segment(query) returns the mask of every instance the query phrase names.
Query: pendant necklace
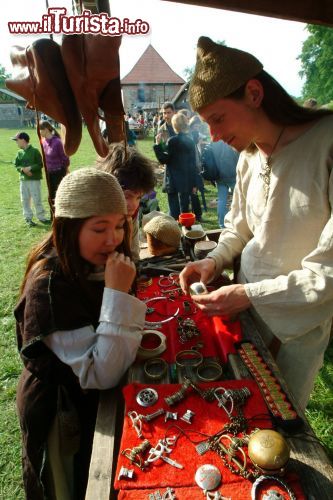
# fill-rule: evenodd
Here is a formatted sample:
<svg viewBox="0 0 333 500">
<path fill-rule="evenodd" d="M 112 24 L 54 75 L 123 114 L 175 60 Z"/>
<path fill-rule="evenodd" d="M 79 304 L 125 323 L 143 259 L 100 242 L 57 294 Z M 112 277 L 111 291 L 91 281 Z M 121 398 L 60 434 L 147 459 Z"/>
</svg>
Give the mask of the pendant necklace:
<svg viewBox="0 0 333 500">
<path fill-rule="evenodd" d="M 261 162 L 261 173 L 259 174 L 263 181 L 264 186 L 264 190 L 265 202 L 267 202 L 269 192 L 272 164 L 271 160 L 272 158 L 273 153 L 274 153 L 285 130 L 285 127 L 283 127 L 280 132 L 274 145 L 270 154 L 267 158 L 263 166 Z M 259 151 L 259 156 L 261 161 L 261 155 Z"/>
</svg>

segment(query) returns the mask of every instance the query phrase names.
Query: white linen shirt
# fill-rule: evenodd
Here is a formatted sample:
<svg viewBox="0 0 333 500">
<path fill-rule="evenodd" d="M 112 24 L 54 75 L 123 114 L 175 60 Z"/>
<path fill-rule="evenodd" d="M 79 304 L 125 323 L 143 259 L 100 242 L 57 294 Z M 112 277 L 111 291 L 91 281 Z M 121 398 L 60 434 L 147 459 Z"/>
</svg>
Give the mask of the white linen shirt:
<svg viewBox="0 0 333 500">
<path fill-rule="evenodd" d="M 323 361 L 323 355 L 328 343 L 333 307 L 333 220 L 332 216 L 333 196 L 333 115 L 321 119 L 299 137 L 272 156 L 272 165 L 268 198 L 266 203 L 262 179 L 260 175 L 263 160 L 258 150 L 255 154 L 242 153 L 237 168 L 237 182 L 230 212 L 226 216 L 225 227 L 220 236 L 218 247 L 208 255 L 216 261 L 216 277 L 227 267 L 232 266 L 233 259 L 241 254 L 240 282 L 245 283 L 245 291 L 257 313 L 282 344 L 277 361 L 292 391 L 304 405 L 312 388 L 313 380 Z"/>
<path fill-rule="evenodd" d="M 141 341 L 145 319 L 146 305 L 136 298 L 126 293 L 104 287 L 103 297 L 98 327 L 95 332 L 93 326 L 86 326 L 75 330 L 54 332 L 43 339 L 45 343 L 57 356 L 61 361 L 70 366 L 75 374 L 79 379 L 80 384 L 83 389 L 106 389 L 116 386 L 124 373 L 134 360 Z"/>
</svg>

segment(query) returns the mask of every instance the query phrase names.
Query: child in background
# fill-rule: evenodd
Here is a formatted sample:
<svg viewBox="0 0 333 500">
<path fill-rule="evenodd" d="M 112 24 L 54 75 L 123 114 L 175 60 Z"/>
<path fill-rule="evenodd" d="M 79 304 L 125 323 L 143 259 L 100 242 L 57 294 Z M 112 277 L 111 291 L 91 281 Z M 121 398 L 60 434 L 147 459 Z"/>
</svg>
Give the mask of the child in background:
<svg viewBox="0 0 333 500">
<path fill-rule="evenodd" d="M 20 192 L 24 218 L 29 227 L 34 227 L 37 225 L 33 220 L 33 212 L 31 207 L 31 203 L 33 199 L 37 217 L 42 224 L 47 224 L 51 222 L 46 219 L 41 197 L 41 190 L 42 168 L 43 164 L 41 155 L 38 149 L 34 147 L 30 144 L 30 138 L 28 134 L 24 132 L 21 132 L 11 139 L 16 141 L 17 145 L 20 149 L 17 154 L 15 161 L 16 170 L 20 173 Z"/>
<path fill-rule="evenodd" d="M 112 174 L 117 178 L 124 192 L 127 205 L 128 214 L 132 228 L 131 243 L 131 247 L 132 257 L 134 261 L 139 261 L 139 207 L 142 196 L 152 191 L 156 182 L 153 164 L 150 159 L 144 156 L 134 148 L 127 148 L 122 144 L 118 143 L 110 145 L 110 150 L 108 156 L 103 159 L 99 159 L 97 163 L 97 168 Z"/>
<path fill-rule="evenodd" d="M 18 345 L 24 365 L 17 392 L 17 404 L 22 434 L 24 487 L 27 500 L 51 498 L 84 500 L 85 495 L 99 394 L 99 390 L 115 387 L 134 359 L 140 343 L 145 318 L 146 306 L 128 293 L 136 274 L 135 266 L 130 257 L 126 202 L 121 187 L 113 175 L 91 168 L 84 168 L 64 177 L 58 189 L 55 200 L 55 215 L 51 234 L 31 252 L 21 290 L 21 296 L 15 309 Z"/>
<path fill-rule="evenodd" d="M 70 161 L 67 155 L 65 154 L 63 145 L 59 135 L 53 126 L 46 120 L 40 122 L 40 133 L 43 139 L 42 144 L 45 156 L 46 166 L 48 172 L 49 184 L 49 196 L 54 204 L 55 195 L 58 187 L 63 177 L 67 174 Z"/>
</svg>

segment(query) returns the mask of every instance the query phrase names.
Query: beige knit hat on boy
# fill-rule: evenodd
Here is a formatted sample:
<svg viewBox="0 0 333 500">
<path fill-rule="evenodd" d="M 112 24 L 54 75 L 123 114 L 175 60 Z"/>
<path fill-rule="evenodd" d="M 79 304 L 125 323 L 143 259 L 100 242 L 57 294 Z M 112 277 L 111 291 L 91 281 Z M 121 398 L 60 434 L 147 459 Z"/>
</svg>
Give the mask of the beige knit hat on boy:
<svg viewBox="0 0 333 500">
<path fill-rule="evenodd" d="M 58 188 L 55 199 L 55 217 L 76 218 L 84 218 L 112 213 L 127 214 L 127 207 L 125 198 L 121 187 L 116 178 L 112 175 L 106 172 L 92 168 L 82 168 L 71 173 L 63 178 Z"/>
<path fill-rule="evenodd" d="M 263 68 L 262 63 L 249 53 L 240 50 L 215 43 L 209 37 L 200 37 L 197 46 L 197 57 L 195 69 L 189 88 L 189 98 L 192 109 L 196 111 L 203 107 L 229 95 L 235 91 L 260 72 Z"/>
</svg>

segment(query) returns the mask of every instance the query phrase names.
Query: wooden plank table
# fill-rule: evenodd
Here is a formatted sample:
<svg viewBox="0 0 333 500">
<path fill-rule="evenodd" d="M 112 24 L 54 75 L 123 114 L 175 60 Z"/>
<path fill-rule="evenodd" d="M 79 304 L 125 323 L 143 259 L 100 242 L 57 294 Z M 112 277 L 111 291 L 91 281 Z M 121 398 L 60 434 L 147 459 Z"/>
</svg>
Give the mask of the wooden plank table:
<svg viewBox="0 0 333 500">
<path fill-rule="evenodd" d="M 302 486 L 308 500 L 333 500 L 333 467 L 326 454 L 324 449 L 314 434 L 304 414 L 300 409 L 289 392 L 286 384 L 275 362 L 260 335 L 261 325 L 254 314 L 249 310 L 239 314 L 244 340 L 250 340 L 256 347 L 261 355 L 276 377 L 300 416 L 305 423 L 301 433 L 285 436 L 291 449 L 290 469 L 296 472 L 301 480 Z M 86 495 L 86 500 L 108 500 L 117 498 L 117 492 L 113 490 L 113 484 L 122 429 L 124 414 L 124 407 L 120 388 L 105 391 L 101 391 L 92 452 L 87 490 Z M 234 379 L 248 378 L 248 373 L 245 366 L 237 355 L 233 355 Z M 134 380 L 145 382 L 138 364 L 136 364 L 129 371 L 127 378 L 128 383 Z M 164 383 L 169 381 L 163 379 Z"/>
</svg>

